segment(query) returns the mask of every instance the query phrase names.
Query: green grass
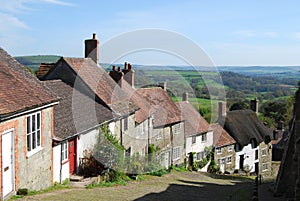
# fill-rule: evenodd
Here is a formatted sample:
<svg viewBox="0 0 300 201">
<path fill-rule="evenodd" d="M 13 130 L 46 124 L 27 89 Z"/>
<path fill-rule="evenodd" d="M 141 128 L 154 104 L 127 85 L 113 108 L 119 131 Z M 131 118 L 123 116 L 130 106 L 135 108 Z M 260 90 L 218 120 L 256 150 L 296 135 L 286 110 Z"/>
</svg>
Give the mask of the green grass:
<svg viewBox="0 0 300 201">
<path fill-rule="evenodd" d="M 71 186 L 69 186 L 69 180 L 67 180 L 69 179 L 65 180 L 62 184 L 56 183 L 52 186 L 48 187 L 48 188 L 37 191 L 35 190 L 29 190 L 27 195 L 16 195 L 12 196 L 9 200 L 13 200 L 25 197 L 26 196 L 32 196 L 34 195 L 46 193 L 59 190 L 71 188 Z"/>
</svg>

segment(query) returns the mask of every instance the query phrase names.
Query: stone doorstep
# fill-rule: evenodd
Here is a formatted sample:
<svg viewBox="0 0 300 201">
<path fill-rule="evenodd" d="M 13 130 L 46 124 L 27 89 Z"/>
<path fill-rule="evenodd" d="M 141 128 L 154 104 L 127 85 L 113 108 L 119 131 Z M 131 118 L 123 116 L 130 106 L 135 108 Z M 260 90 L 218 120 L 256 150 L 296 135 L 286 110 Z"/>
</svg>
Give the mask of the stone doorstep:
<svg viewBox="0 0 300 201">
<path fill-rule="evenodd" d="M 79 187 L 84 188 L 89 185 L 91 184 L 95 184 L 99 182 L 99 178 L 97 177 L 91 177 L 85 178 L 81 177 L 83 178 L 79 181 L 77 181 L 71 180 L 71 176 L 70 178 L 70 182 L 69 185 L 75 187 Z"/>
<path fill-rule="evenodd" d="M 70 181 L 72 181 L 79 182 L 83 180 L 85 178 L 83 176 L 75 175 L 70 175 L 70 179 L 69 177 Z"/>
</svg>

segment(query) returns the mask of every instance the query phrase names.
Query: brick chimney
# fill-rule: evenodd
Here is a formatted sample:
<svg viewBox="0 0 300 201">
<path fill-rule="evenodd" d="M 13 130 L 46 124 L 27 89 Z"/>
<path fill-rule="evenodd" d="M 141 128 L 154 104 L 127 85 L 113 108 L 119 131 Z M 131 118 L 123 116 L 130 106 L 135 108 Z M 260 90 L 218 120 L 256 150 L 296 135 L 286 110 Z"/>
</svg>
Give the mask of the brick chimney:
<svg viewBox="0 0 300 201">
<path fill-rule="evenodd" d="M 94 62 L 98 64 L 98 51 L 99 41 L 96 37 L 96 35 L 97 34 L 93 33 L 93 37 L 94 38 L 85 40 L 85 58 L 91 58 Z"/>
<path fill-rule="evenodd" d="M 130 63 L 126 63 L 125 61 L 124 68 L 122 71 L 124 74 L 124 80 L 126 80 L 133 88 L 134 86 L 134 75 L 135 71 L 132 69 L 132 65 Z"/>
<path fill-rule="evenodd" d="M 258 113 L 258 101 L 256 98 L 250 101 L 250 109 L 256 113 L 257 115 Z"/>
<path fill-rule="evenodd" d="M 223 126 L 225 122 L 226 112 L 226 102 L 218 102 L 218 121 L 221 126 Z"/>
<path fill-rule="evenodd" d="M 111 72 L 110 70 L 109 74 L 115 82 L 119 84 L 121 86 L 122 86 L 122 82 L 123 80 L 124 74 L 121 69 L 121 67 L 117 67 L 119 68 L 116 70 L 116 66 L 113 66 Z"/>
<path fill-rule="evenodd" d="M 184 92 L 182 96 L 182 101 L 187 101 L 188 103 L 189 96 L 188 92 Z"/>
<path fill-rule="evenodd" d="M 162 88 L 164 91 L 167 91 L 167 82 L 160 82 L 162 83 L 158 83 L 158 86 Z"/>
</svg>

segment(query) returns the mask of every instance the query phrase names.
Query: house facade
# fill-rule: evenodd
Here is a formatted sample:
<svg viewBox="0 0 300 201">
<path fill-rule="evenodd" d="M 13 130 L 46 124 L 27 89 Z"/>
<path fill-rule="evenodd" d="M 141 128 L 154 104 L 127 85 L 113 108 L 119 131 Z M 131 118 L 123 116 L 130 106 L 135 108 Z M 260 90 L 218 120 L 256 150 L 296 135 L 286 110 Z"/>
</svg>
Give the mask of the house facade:
<svg viewBox="0 0 300 201">
<path fill-rule="evenodd" d="M 233 173 L 237 166 L 236 165 L 236 153 L 235 149 L 236 141 L 228 134 L 226 130 L 225 130 L 217 123 L 210 125 L 213 130 L 213 139 L 214 155 L 214 159 L 219 166 L 222 173 L 228 172 L 229 173 Z"/>
<path fill-rule="evenodd" d="M 61 133 L 57 133 L 59 139 L 68 139 L 69 148 L 71 149 L 70 145 L 74 144 L 74 151 L 76 156 L 74 160 L 75 168 L 73 173 L 70 164 L 70 174 L 77 172 L 82 163 L 81 163 L 88 153 L 92 152 L 94 146 L 99 139 L 99 125 L 107 125 L 109 130 L 126 150 L 126 156 L 130 156 L 137 154 L 144 156 L 148 151 L 148 137 L 152 130 L 152 118 L 149 112 L 149 107 L 136 92 L 133 87 L 133 80 L 131 85 L 129 79 L 134 80 L 134 75 L 133 70 L 129 70 L 127 64 L 125 70 L 131 76 L 122 76 L 118 82 L 94 61 L 98 61 L 94 54 L 88 54 L 87 58 L 62 58 L 41 78 L 50 81 L 60 80 L 65 86 L 59 85 L 66 90 L 61 90 L 56 86 L 52 87 L 53 91 L 68 100 L 68 104 L 72 104 L 66 112 L 63 106 L 58 110 L 64 110 L 64 114 L 71 115 L 74 129 L 70 131 L 70 129 L 65 129 L 70 132 L 64 136 L 60 137 Z M 93 39 L 86 40 L 86 45 L 85 49 L 92 51 L 91 46 L 98 50 L 98 41 L 93 35 Z M 68 161 L 59 161 L 58 149 L 61 149 L 62 143 L 56 143 L 60 148 L 55 146 L 57 154 L 57 164 L 68 165 Z M 58 117 L 62 125 L 65 118 Z M 89 98 L 89 101 L 81 102 L 84 95 L 84 100 Z M 87 125 L 83 124 L 87 121 L 92 121 Z M 78 136 L 71 141 L 71 136 Z M 62 176 L 60 182 L 66 177 Z M 69 154 L 69 162 L 72 161 Z M 64 169 L 58 165 L 58 169 Z M 79 98 L 75 94 L 80 94 Z"/>
<path fill-rule="evenodd" d="M 181 112 L 181 114 L 185 124 L 184 130 L 185 142 L 185 148 L 186 146 L 185 154 L 187 158 L 191 152 L 194 156 L 194 161 L 199 161 L 206 157 L 207 153 L 206 148 L 211 148 L 213 144 L 213 132 L 206 120 L 205 120 L 188 100 L 188 94 L 184 92 L 183 97 L 183 101 L 176 103 Z"/>
<path fill-rule="evenodd" d="M 139 93 L 150 106 L 150 110 L 153 117 L 153 133 L 149 137 L 149 144 L 153 145 L 153 146 L 158 148 L 160 153 L 161 163 L 166 168 L 172 165 L 178 165 L 183 163 L 185 158 L 184 137 L 184 123 L 181 117 L 180 111 L 176 105 L 167 94 L 167 91 L 159 87 L 152 88 L 143 88 L 137 89 L 138 95 Z"/>
<path fill-rule="evenodd" d="M 0 47 L 0 77 L 1 81 L 0 88 L 0 131 L 1 153 L 0 160 L 1 174 L 0 181 L 1 199 L 5 199 L 16 192 L 21 188 L 26 188 L 30 190 L 39 190 L 51 186 L 53 181 L 52 176 L 52 155 L 53 117 L 53 106 L 57 104 L 57 97 L 52 94 L 32 75 L 20 64 L 2 49 Z"/>
<path fill-rule="evenodd" d="M 272 174 L 271 162 L 272 160 L 272 152 L 271 135 L 270 131 L 258 118 L 256 112 L 249 110 L 235 110 L 226 113 L 224 128 L 237 143 L 235 147 L 236 159 L 235 163 L 236 169 L 243 170 L 247 172 L 268 176 Z"/>
</svg>

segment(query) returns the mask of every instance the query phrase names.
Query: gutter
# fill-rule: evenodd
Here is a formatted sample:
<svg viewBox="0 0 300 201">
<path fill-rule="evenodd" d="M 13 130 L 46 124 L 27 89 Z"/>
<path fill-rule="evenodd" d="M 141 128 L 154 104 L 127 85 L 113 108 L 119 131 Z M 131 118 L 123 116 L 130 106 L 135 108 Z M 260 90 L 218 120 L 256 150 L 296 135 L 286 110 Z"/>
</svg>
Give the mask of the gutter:
<svg viewBox="0 0 300 201">
<path fill-rule="evenodd" d="M 2 115 L 0 115 L 0 122 L 11 119 L 15 117 L 21 116 L 25 114 L 26 114 L 40 110 L 53 106 L 59 104 L 59 103 L 60 102 L 56 101 L 54 102 L 53 102 L 39 106 L 34 108 L 34 107 L 29 108 L 25 108 L 19 111 L 17 111 L 10 113 Z"/>
</svg>

